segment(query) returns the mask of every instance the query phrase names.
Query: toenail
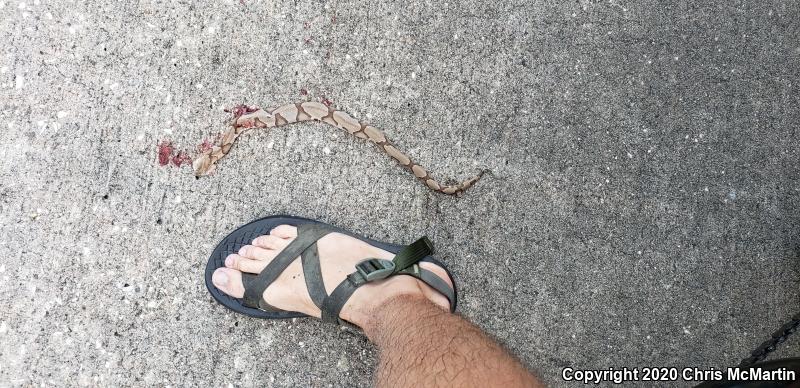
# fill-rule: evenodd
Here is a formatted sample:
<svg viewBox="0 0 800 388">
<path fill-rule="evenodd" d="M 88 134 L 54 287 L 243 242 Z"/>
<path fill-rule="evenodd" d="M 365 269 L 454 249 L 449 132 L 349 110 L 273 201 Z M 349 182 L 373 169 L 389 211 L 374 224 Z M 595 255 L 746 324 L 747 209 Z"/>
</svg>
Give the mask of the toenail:
<svg viewBox="0 0 800 388">
<path fill-rule="evenodd" d="M 246 255 L 247 247 L 248 246 L 242 246 L 239 251 L 238 253 L 243 256 Z"/>
<path fill-rule="evenodd" d="M 218 271 L 214 273 L 212 277 L 212 281 L 216 286 L 221 287 L 226 285 L 228 281 L 228 275 L 221 271 Z"/>
<path fill-rule="evenodd" d="M 226 257 L 225 261 L 225 265 L 229 267 L 232 267 L 234 264 L 235 260 L 233 256 L 234 255 L 230 255 Z"/>
</svg>

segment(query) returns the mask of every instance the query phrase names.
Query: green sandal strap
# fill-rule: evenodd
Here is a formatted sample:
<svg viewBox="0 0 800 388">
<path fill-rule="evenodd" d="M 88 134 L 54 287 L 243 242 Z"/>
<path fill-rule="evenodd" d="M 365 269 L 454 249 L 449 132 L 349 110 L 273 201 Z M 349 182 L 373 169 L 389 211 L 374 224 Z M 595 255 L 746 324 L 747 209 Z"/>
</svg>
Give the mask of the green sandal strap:
<svg viewBox="0 0 800 388">
<path fill-rule="evenodd" d="M 285 248 L 253 279 L 249 280 L 249 287 L 245 287 L 245 293 L 243 299 L 243 304 L 248 307 L 255 308 L 259 308 L 263 299 L 263 291 L 278 278 L 292 262 L 318 240 L 334 230 L 322 224 L 304 224 L 297 227 L 298 231 L 297 237 Z"/>
</svg>

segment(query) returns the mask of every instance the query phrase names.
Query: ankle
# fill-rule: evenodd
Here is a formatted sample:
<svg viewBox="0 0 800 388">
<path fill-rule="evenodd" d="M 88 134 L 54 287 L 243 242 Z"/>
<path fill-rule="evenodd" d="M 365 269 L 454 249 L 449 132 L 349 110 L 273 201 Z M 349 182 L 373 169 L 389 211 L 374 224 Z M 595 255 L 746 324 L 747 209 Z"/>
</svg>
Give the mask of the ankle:
<svg viewBox="0 0 800 388">
<path fill-rule="evenodd" d="M 414 279 L 406 276 L 395 276 L 376 282 L 367 284 L 357 289 L 356 291 L 350 298 L 342 310 L 341 317 L 346 320 L 362 328 L 369 324 L 375 314 L 392 299 L 401 296 L 408 296 L 425 297 Z"/>
<path fill-rule="evenodd" d="M 401 297 L 428 301 L 419 281 L 409 276 L 399 275 L 383 280 L 361 286 L 350 298 L 342 310 L 341 317 L 367 331 L 367 326 L 375 326 L 382 319 L 375 319 L 386 306 L 393 304 L 396 299 Z"/>
<path fill-rule="evenodd" d="M 371 341 L 379 344 L 382 338 L 392 337 L 397 330 L 405 330 L 422 320 L 429 319 L 432 315 L 449 314 L 447 310 L 435 304 L 422 293 L 405 293 L 392 296 L 374 308 L 360 327 Z"/>
</svg>

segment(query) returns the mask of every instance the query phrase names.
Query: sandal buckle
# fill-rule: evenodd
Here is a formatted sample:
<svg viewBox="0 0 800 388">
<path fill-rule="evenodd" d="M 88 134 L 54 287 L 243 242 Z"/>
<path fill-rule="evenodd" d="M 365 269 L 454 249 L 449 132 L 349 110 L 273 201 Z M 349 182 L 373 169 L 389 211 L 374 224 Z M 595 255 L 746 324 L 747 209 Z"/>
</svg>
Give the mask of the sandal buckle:
<svg viewBox="0 0 800 388">
<path fill-rule="evenodd" d="M 355 267 L 358 273 L 364 278 L 366 282 L 383 279 L 392 275 L 395 269 L 395 264 L 391 261 L 382 259 L 370 258 L 357 263 Z"/>
</svg>

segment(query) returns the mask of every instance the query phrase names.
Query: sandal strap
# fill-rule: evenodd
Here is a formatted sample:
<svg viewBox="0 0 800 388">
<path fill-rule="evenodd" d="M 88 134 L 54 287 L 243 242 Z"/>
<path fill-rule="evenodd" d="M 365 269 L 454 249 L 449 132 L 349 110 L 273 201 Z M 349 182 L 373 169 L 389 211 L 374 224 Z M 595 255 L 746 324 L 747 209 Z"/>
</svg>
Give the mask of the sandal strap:
<svg viewBox="0 0 800 388">
<path fill-rule="evenodd" d="M 292 262 L 312 245 L 316 246 L 316 242 L 321 238 L 334 231 L 329 227 L 322 224 L 302 224 L 297 227 L 298 233 L 297 237 L 286 247 L 253 279 L 248 280 L 250 284 L 245 287 L 245 291 L 243 299 L 243 304 L 248 307 L 255 308 L 260 308 L 264 290 L 278 278 Z M 314 277 L 313 258 L 308 258 L 310 266 L 309 274 Z M 317 271 L 319 271 L 319 261 L 317 255 L 316 260 Z M 321 283 L 321 271 L 319 275 L 320 282 L 315 284 Z M 319 291 L 315 285 L 314 291 Z M 311 287 L 308 292 L 312 292 Z M 324 285 L 321 286 L 324 291 Z M 306 280 L 308 285 L 309 280 Z"/>
<path fill-rule="evenodd" d="M 419 267 L 419 271 L 415 274 L 409 274 L 419 279 L 447 298 L 449 303 L 451 313 L 455 312 L 455 290 L 437 275 L 431 271 Z"/>
<path fill-rule="evenodd" d="M 316 306 L 321 308 L 323 301 L 328 295 L 325 288 L 320 263 L 319 254 L 316 241 L 301 254 L 302 267 L 306 285 L 309 295 Z"/>
<path fill-rule="evenodd" d="M 446 296 L 452 305 L 454 292 L 440 279 L 432 272 L 420 269 L 417 263 L 424 258 L 433 253 L 433 245 L 427 237 L 423 237 L 415 242 L 403 248 L 392 261 L 376 259 L 367 259 L 356 265 L 357 271 L 350 274 L 337 286 L 331 294 L 324 299 L 321 308 L 322 321 L 335 324 L 345 324 L 346 322 L 339 317 L 341 310 L 352 295 L 359 287 L 371 281 L 378 280 L 400 274 L 415 276 Z"/>
<path fill-rule="evenodd" d="M 339 317 L 339 314 L 344 305 L 356 290 L 356 289 L 367 282 L 358 285 L 350 280 L 350 274 L 348 277 L 338 285 L 330 295 L 324 299 L 322 306 L 320 308 L 323 322 L 335 324 L 343 324 L 346 322 Z"/>
<path fill-rule="evenodd" d="M 277 312 L 281 310 L 267 303 L 264 298 L 260 298 L 257 303 L 255 307 L 261 310 L 271 312 Z M 246 273 L 242 273 L 242 280 L 244 288 L 247 289 L 251 287 L 254 282 L 257 278 L 257 274 Z"/>
</svg>

